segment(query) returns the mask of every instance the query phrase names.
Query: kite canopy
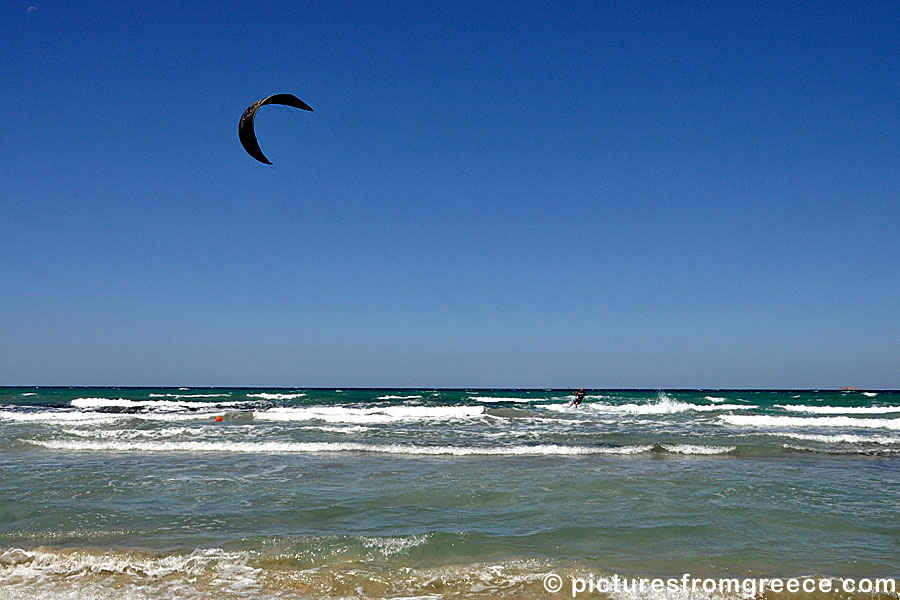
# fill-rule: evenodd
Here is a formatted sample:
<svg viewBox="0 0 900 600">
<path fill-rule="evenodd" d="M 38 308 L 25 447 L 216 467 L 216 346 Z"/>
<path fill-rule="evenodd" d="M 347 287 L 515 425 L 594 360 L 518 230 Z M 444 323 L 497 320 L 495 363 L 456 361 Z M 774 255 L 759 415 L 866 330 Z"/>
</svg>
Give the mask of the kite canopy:
<svg viewBox="0 0 900 600">
<path fill-rule="evenodd" d="M 256 138 L 254 128 L 254 120 L 258 109 L 262 106 L 270 104 L 278 104 L 310 111 L 314 111 L 311 107 L 301 100 L 291 94 L 275 94 L 255 102 L 245 110 L 240 120 L 238 131 L 241 143 L 245 150 L 255 159 L 265 164 L 272 164 L 261 151 Z"/>
</svg>

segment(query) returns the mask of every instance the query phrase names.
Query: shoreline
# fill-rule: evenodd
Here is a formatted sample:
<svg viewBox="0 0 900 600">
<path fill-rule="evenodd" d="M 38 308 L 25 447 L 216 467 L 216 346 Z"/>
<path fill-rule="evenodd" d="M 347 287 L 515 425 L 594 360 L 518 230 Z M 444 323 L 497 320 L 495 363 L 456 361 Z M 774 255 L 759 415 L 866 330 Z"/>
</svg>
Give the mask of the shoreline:
<svg viewBox="0 0 900 600">
<path fill-rule="evenodd" d="M 259 600 L 270 598 L 288 600 L 314 598 L 491 598 L 495 597 L 540 598 L 571 597 L 576 590 L 582 597 L 617 598 L 647 582 L 647 598 L 669 598 L 671 589 L 651 593 L 650 582 L 659 581 L 672 586 L 699 586 L 712 581 L 739 582 L 746 589 L 773 581 L 806 580 L 810 588 L 829 587 L 834 593 L 754 594 L 705 593 L 703 598 L 850 598 L 841 586 L 887 585 L 888 580 L 900 590 L 900 580 L 862 573 L 838 575 L 804 572 L 739 573 L 728 570 L 699 570 L 689 563 L 665 572 L 648 572 L 613 570 L 538 557 L 510 557 L 499 560 L 435 563 L 430 565 L 406 564 L 403 556 L 386 557 L 376 551 L 368 556 L 335 558 L 324 562 L 299 562 L 295 555 L 211 548 L 165 552 L 154 552 L 90 547 L 58 548 L 39 546 L 31 549 L 0 548 L 0 598 L 11 598 L 16 593 L 37 597 L 50 593 L 51 597 L 108 598 L 118 594 L 137 599 L 166 597 Z M 544 584 L 551 577 L 558 578 L 563 588 L 550 594 Z M 897 598 L 897 593 L 865 594 L 857 592 L 854 598 Z M 610 593 L 614 584 L 622 593 Z"/>
</svg>

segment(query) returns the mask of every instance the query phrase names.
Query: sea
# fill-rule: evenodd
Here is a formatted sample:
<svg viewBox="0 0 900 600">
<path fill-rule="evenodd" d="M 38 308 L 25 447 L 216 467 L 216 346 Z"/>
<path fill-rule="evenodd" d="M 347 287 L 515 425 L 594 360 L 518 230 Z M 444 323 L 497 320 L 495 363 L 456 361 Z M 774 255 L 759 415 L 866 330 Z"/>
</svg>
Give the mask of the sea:
<svg viewBox="0 0 900 600">
<path fill-rule="evenodd" d="M 747 598 L 747 594 L 716 590 L 574 589 L 588 578 L 812 578 L 816 581 L 900 577 L 900 393 L 884 391 L 692 390 L 588 390 L 583 405 L 572 407 L 573 390 L 496 389 L 34 388 L 0 388 L 0 599 L 196 599 L 237 600 L 323 598 Z M 755 595 L 759 597 L 895 597 L 899 595 L 835 594 Z M 546 586 L 550 574 L 562 583 L 559 592 Z"/>
</svg>

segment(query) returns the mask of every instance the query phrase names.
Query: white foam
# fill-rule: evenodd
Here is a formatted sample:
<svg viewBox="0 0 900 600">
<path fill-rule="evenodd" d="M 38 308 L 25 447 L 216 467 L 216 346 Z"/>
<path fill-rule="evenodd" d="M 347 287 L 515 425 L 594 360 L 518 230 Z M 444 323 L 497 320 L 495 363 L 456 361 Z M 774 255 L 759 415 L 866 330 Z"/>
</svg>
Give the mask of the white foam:
<svg viewBox="0 0 900 600">
<path fill-rule="evenodd" d="M 401 400 L 420 399 L 423 397 L 420 395 L 383 395 L 385 396 L 380 396 L 375 399 L 379 400 Z"/>
<path fill-rule="evenodd" d="M 683 444 L 661 444 L 662 447 L 669 452 L 681 454 L 696 455 L 713 455 L 729 453 L 735 450 L 736 446 L 712 446 Z"/>
<path fill-rule="evenodd" d="M 0 555 L 0 565 L 9 566 L 23 564 L 28 564 L 34 560 L 34 554 L 17 548 L 11 548 L 3 551 Z"/>
<path fill-rule="evenodd" d="M 635 404 L 623 405 L 617 408 L 616 412 L 623 412 L 633 414 L 663 414 L 684 412 L 688 411 L 705 412 L 710 412 L 736 410 L 744 410 L 756 408 L 755 406 L 747 405 L 722 404 L 708 405 L 701 405 L 672 401 L 664 401 L 657 404 L 651 405 L 637 405 Z"/>
<path fill-rule="evenodd" d="M 9 598 L 133 598 L 188 598 L 214 597 L 226 591 L 229 597 L 235 597 L 235 593 L 244 592 L 240 597 L 245 597 L 259 587 L 258 581 L 262 571 L 248 565 L 249 554 L 212 548 L 196 550 L 188 555 L 157 556 L 125 553 L 98 553 L 82 551 L 49 552 L 42 549 L 30 551 L 11 549 L 0 554 L 1 579 L 0 597 Z M 98 585 L 98 576 L 108 581 L 117 580 L 105 591 Z M 194 586 L 199 580 L 209 581 L 199 587 Z M 120 588 L 118 594 L 111 593 L 117 583 Z M 62 588 L 57 584 L 64 581 L 69 585 Z M 1 592 L 13 592 L 10 596 Z M 210 580 L 210 573 L 216 575 Z"/>
<path fill-rule="evenodd" d="M 830 448 L 823 451 L 827 454 L 847 455 L 848 454 L 895 454 L 900 453 L 900 449 L 864 449 L 858 448 L 846 447 L 844 448 Z M 821 449 L 790 444 L 782 444 L 782 448 L 805 452 L 822 452 Z"/>
<path fill-rule="evenodd" d="M 44 411 L 30 412 L 0 411 L 0 419 L 4 420 L 26 422 L 40 422 L 54 424 L 73 424 L 81 422 L 94 424 L 107 423 L 131 419 L 150 421 L 172 422 L 183 421 L 210 420 L 222 414 L 218 412 L 175 412 L 153 413 L 115 413 L 89 412 L 65 410 L 46 410 Z"/>
<path fill-rule="evenodd" d="M 225 397 L 229 397 L 232 395 L 229 393 L 213 394 L 161 394 L 151 393 L 148 397 L 167 397 L 179 399 L 184 398 L 208 398 Z"/>
<path fill-rule="evenodd" d="M 430 407 L 426 406 L 396 406 L 361 408 L 339 407 L 311 406 L 309 407 L 278 407 L 253 413 L 254 419 L 261 420 L 288 421 L 307 421 L 314 420 L 332 423 L 346 423 L 369 424 L 388 423 L 402 421 L 468 419 L 485 415 L 483 406 Z"/>
<path fill-rule="evenodd" d="M 52 411 L 26 412 L 6 411 L 0 411 L 0 419 L 13 421 L 32 422 L 64 422 L 68 423 L 79 422 L 93 422 L 91 423 L 112 422 L 116 420 L 121 416 L 102 413 L 86 413 L 78 411 L 72 411 L 54 410 Z"/>
<path fill-rule="evenodd" d="M 131 429 L 63 429 L 61 432 L 83 438 L 128 439 L 144 438 L 151 439 L 166 438 L 170 437 L 185 436 L 197 437 L 210 432 L 210 429 L 202 427 L 167 427 L 160 429 L 143 430 Z"/>
<path fill-rule="evenodd" d="M 327 453 L 352 452 L 404 455 L 493 456 L 520 455 L 540 456 L 545 455 L 588 455 L 601 454 L 624 455 L 644 453 L 652 450 L 653 445 L 643 445 L 612 447 L 564 446 L 553 444 L 479 447 L 475 446 L 421 446 L 405 444 L 383 444 L 336 442 L 207 442 L 199 441 L 177 442 L 150 441 L 146 442 L 126 441 L 28 440 L 33 444 L 50 449 L 62 450 L 85 451 L 189 452 L 269 453 L 274 454 L 301 453 Z"/>
<path fill-rule="evenodd" d="M 876 397 L 878 394 L 875 392 L 862 392 L 862 394 L 868 397 Z"/>
<path fill-rule="evenodd" d="M 364 426 L 354 425 L 350 425 L 348 426 L 301 426 L 300 429 L 307 430 L 314 430 L 335 433 L 358 433 L 372 430 L 373 428 Z"/>
<path fill-rule="evenodd" d="M 900 406 L 861 406 L 847 407 L 825 406 L 791 405 L 776 405 L 776 408 L 780 408 L 789 412 L 797 412 L 815 414 L 877 414 L 900 413 Z"/>
<path fill-rule="evenodd" d="M 187 413 L 183 412 L 155 413 L 126 413 L 116 416 L 122 419 L 135 419 L 155 421 L 169 421 L 174 422 L 188 420 L 209 420 L 222 415 L 221 411 L 213 412 L 191 412 Z"/>
<path fill-rule="evenodd" d="M 705 396 L 704 399 L 711 402 L 718 403 L 723 402 L 727 399 L 723 397 L 709 396 Z"/>
<path fill-rule="evenodd" d="M 668 414 L 680 413 L 689 411 L 706 412 L 737 410 L 748 410 L 758 407 L 751 405 L 717 404 L 711 405 L 701 405 L 676 401 L 666 398 L 658 402 L 650 404 L 637 404 L 633 403 L 618 405 L 599 403 L 584 403 L 578 409 L 604 413 L 631 414 L 637 415 Z M 542 404 L 537 407 L 557 412 L 567 412 L 574 409 L 565 404 Z"/>
<path fill-rule="evenodd" d="M 523 403 L 532 402 L 536 400 L 542 400 L 540 399 L 532 398 L 510 397 L 496 397 L 476 396 L 472 396 L 468 399 L 485 403 L 495 403 L 504 402 Z"/>
<path fill-rule="evenodd" d="M 119 398 L 119 399 L 87 397 L 85 398 L 75 398 L 70 403 L 71 406 L 81 408 L 110 407 L 120 407 L 133 406 L 135 401 Z"/>
<path fill-rule="evenodd" d="M 853 444 L 868 444 L 891 445 L 900 444 L 900 437 L 882 436 L 875 435 L 871 436 L 848 434 L 824 435 L 826 434 L 807 434 L 787 432 L 777 434 L 780 436 L 807 441 L 812 441 L 824 443 Z"/>
<path fill-rule="evenodd" d="M 828 427 L 900 429 L 900 419 L 872 419 L 845 417 L 798 417 L 776 416 L 746 415 L 721 415 L 719 419 L 730 425 L 752 427 Z"/>
<path fill-rule="evenodd" d="M 242 401 L 222 402 L 182 401 L 158 400 L 134 400 L 119 398 L 115 399 L 109 398 L 95 398 L 77 398 L 70 401 L 71 406 L 78 408 L 144 408 L 174 410 L 187 408 L 227 406 L 235 406 L 247 403 Z"/>
<path fill-rule="evenodd" d="M 380 567 L 370 568 L 362 561 L 318 561 L 313 567 L 300 570 L 291 567 L 292 557 L 287 557 L 287 565 L 257 566 L 261 553 L 252 551 L 230 552 L 214 548 L 194 551 L 190 554 L 165 555 L 137 552 L 63 549 L 49 550 L 41 548 L 30 552 L 14 549 L 8 553 L 14 564 L 0 567 L 0 599 L 5 600 L 210 600 L 297 600 L 303 598 L 394 598 L 406 600 L 439 600 L 443 598 L 486 597 L 517 597 L 533 589 L 540 589 L 549 560 L 505 560 L 499 564 L 484 562 L 461 565 L 440 565 L 422 568 L 412 566 L 391 568 L 391 573 Z M 402 552 L 420 543 L 425 534 L 411 539 L 391 538 L 381 541 L 374 538 L 361 538 L 362 545 L 372 554 Z M 339 556 L 348 552 L 345 546 L 334 550 Z M 22 553 L 21 559 L 11 553 Z"/>
<path fill-rule="evenodd" d="M 288 400 L 306 397 L 307 393 L 259 393 L 255 394 L 247 394 L 247 398 L 259 398 L 269 400 Z"/>
</svg>

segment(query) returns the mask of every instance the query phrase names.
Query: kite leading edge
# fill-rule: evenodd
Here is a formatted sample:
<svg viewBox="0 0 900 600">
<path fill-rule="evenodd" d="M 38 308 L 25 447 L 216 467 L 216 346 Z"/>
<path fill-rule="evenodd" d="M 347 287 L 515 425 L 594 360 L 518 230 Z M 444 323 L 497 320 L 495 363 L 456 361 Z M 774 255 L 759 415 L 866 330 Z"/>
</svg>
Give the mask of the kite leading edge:
<svg viewBox="0 0 900 600">
<path fill-rule="evenodd" d="M 249 106 L 244 112 L 240 120 L 238 130 L 240 142 L 249 155 L 258 161 L 267 164 L 272 164 L 262 152 L 258 144 L 254 129 L 254 120 L 259 107 L 270 104 L 278 104 L 310 111 L 314 111 L 311 107 L 301 100 L 291 94 L 275 94 L 262 99 Z"/>
</svg>

